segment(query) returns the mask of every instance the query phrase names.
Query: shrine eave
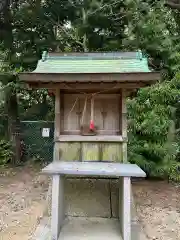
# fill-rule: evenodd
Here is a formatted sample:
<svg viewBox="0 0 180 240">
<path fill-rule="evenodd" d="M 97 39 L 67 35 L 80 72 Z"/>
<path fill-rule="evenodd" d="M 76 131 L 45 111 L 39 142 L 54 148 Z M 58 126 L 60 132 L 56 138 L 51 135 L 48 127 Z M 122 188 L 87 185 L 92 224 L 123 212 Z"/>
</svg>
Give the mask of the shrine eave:
<svg viewBox="0 0 180 240">
<path fill-rule="evenodd" d="M 89 82 L 95 83 L 99 83 L 103 82 L 108 83 L 114 82 L 121 83 L 127 83 L 143 82 L 148 85 L 154 83 L 160 79 L 160 73 L 158 72 L 143 72 L 121 73 L 37 73 L 33 72 L 27 73 L 24 72 L 19 74 L 19 79 L 27 83 L 33 83 L 37 82 L 42 83 L 68 83 L 66 82 L 73 83 L 91 83 Z"/>
</svg>

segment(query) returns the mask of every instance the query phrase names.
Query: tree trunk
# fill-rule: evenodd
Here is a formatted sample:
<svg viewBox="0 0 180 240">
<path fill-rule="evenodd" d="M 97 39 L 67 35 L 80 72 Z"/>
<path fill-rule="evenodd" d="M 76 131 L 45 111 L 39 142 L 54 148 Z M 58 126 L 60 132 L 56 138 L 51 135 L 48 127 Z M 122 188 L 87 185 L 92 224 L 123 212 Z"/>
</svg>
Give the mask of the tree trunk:
<svg viewBox="0 0 180 240">
<path fill-rule="evenodd" d="M 13 164 L 19 164 L 21 159 L 21 150 L 20 129 L 20 124 L 18 106 L 17 99 L 17 95 L 16 90 L 14 85 L 11 90 L 9 87 L 5 92 L 6 104 L 6 109 L 8 117 L 8 130 L 9 140 L 11 141 L 13 154 L 13 158 L 12 160 Z M 13 32 L 13 22 L 11 10 L 10 5 L 11 7 L 12 1 L 10 0 L 6 0 L 5 3 L 3 10 L 3 15 L 4 23 L 6 27 L 4 33 L 4 46 L 7 52 L 7 55 L 5 60 L 8 64 L 9 66 L 9 70 L 7 67 L 6 71 L 11 70 L 12 62 L 12 56 L 15 54 Z M 7 84 L 11 81 L 14 82 L 14 80 L 11 75 L 11 72 L 9 72 L 9 77 L 8 75 L 7 80 L 6 84 Z M 17 0 L 16 3 L 18 2 Z"/>
<path fill-rule="evenodd" d="M 8 118 L 8 135 L 12 145 L 13 157 L 12 162 L 15 166 L 16 165 L 20 164 L 21 160 L 21 148 L 20 129 L 20 124 L 18 106 L 16 93 L 11 93 L 6 95 L 6 102 Z"/>
</svg>

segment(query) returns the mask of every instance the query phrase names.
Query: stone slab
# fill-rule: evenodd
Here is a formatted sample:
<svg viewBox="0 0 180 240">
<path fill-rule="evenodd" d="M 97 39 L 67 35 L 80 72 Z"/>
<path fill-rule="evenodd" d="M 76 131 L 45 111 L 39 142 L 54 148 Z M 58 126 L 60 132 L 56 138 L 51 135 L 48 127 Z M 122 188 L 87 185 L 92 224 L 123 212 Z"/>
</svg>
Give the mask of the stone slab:
<svg viewBox="0 0 180 240">
<path fill-rule="evenodd" d="M 91 235 L 94 231 L 94 226 L 96 222 L 96 225 L 98 220 L 98 226 L 101 228 L 97 231 L 103 231 L 101 236 L 103 237 L 102 240 L 117 240 L 115 239 L 121 240 L 121 237 L 119 237 L 119 222 L 115 219 L 93 218 L 82 218 L 84 217 L 76 218 L 71 218 L 71 217 L 65 220 L 61 235 L 59 236 L 61 237 L 63 236 L 65 240 L 91 240 Z M 30 240 L 52 240 L 51 236 L 50 223 L 50 217 L 48 218 L 44 218 L 43 220 L 38 226 L 34 234 L 30 238 Z M 147 240 L 147 238 L 141 228 L 140 227 L 139 238 L 137 239 L 133 234 L 132 236 L 132 240 L 143 240 Z M 88 238 L 81 233 L 83 232 L 78 232 L 78 230 L 82 230 L 82 228 L 85 232 L 87 236 L 88 231 L 90 230 L 92 231 L 88 234 Z M 74 235 L 76 236 L 74 237 L 80 237 L 79 239 L 77 238 L 73 239 Z M 107 230 L 108 231 L 108 235 L 106 237 L 106 235 Z M 63 240 L 64 239 L 59 238 L 59 240 Z M 101 239 L 102 238 L 97 238 L 97 240 Z M 92 238 L 92 240 L 95 240 L 95 238 Z M 109 237 L 107 238 L 110 234 L 110 239 Z"/>
<path fill-rule="evenodd" d="M 107 162 L 62 162 L 54 161 L 41 171 L 45 174 L 52 174 L 50 175 L 56 174 L 80 176 L 100 176 L 105 177 L 103 176 L 114 177 L 145 177 L 146 175 L 144 171 L 136 165 L 134 164 L 111 163 Z"/>
<path fill-rule="evenodd" d="M 110 240 L 108 239 L 115 240 L 122 240 L 119 228 L 119 224 L 118 220 L 113 219 L 97 218 L 68 218 L 65 223 L 60 234 L 59 240 Z"/>
</svg>

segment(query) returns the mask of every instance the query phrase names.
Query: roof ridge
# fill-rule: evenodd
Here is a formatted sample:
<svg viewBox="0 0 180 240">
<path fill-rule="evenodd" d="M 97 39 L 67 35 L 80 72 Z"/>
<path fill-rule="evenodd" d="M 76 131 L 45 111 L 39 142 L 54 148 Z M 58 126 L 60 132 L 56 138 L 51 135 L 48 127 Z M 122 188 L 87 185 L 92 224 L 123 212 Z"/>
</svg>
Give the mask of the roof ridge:
<svg viewBox="0 0 180 240">
<path fill-rule="evenodd" d="M 43 52 L 42 57 L 42 61 L 45 61 L 49 59 L 57 60 L 61 59 L 66 60 L 80 60 L 84 59 L 89 60 L 106 60 L 125 59 L 134 59 L 141 60 L 144 58 L 146 59 L 145 55 L 144 57 L 141 50 L 137 50 L 139 51 L 129 52 L 122 52 L 118 51 L 114 52 L 96 52 L 82 53 L 76 52 L 78 53 L 73 52 L 69 53 L 49 53 L 46 51 Z"/>
</svg>

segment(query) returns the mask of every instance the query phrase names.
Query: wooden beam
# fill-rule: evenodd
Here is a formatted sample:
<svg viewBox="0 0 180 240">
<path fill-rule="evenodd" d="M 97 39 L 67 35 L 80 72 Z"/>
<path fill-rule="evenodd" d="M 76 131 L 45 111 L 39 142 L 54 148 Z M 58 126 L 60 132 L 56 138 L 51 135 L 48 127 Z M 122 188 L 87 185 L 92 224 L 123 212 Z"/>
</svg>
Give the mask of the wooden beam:
<svg viewBox="0 0 180 240">
<path fill-rule="evenodd" d="M 115 136 L 111 135 L 105 135 L 89 136 L 73 135 L 61 135 L 58 140 L 60 142 L 122 142 L 127 140 L 125 139 L 123 139 L 122 136 L 114 135 Z"/>
<path fill-rule="evenodd" d="M 56 83 L 48 82 L 50 83 L 36 82 L 31 82 L 30 81 L 29 86 L 36 89 L 41 88 L 49 89 L 54 90 L 58 88 L 72 92 L 88 91 L 107 90 L 107 92 L 117 91 L 122 88 L 131 89 L 137 89 L 143 87 L 150 86 L 151 84 L 146 83 L 142 82 L 130 83 L 126 82 L 118 83 Z"/>
<path fill-rule="evenodd" d="M 86 81 L 93 82 L 93 83 L 98 82 L 136 82 L 140 81 L 153 83 L 154 82 L 160 79 L 160 73 L 158 72 L 145 72 L 147 73 L 141 72 L 121 73 L 37 73 L 31 72 L 33 73 L 20 73 L 19 76 L 20 80 L 24 81 L 25 82 L 51 82 L 49 81 L 58 83 L 65 82 L 80 82 L 82 83 Z"/>
<path fill-rule="evenodd" d="M 121 111 L 121 123 L 122 135 L 123 139 L 127 139 L 127 110 L 126 101 L 127 93 L 126 89 L 122 89 L 121 92 L 121 102 L 120 100 L 121 106 L 120 105 Z M 123 152 L 122 150 L 123 154 L 123 162 L 127 163 L 127 142 L 123 142 L 122 146 Z"/>
<path fill-rule="evenodd" d="M 58 89 L 56 90 L 55 99 L 55 121 L 54 125 L 55 123 L 54 134 L 54 139 L 59 138 L 60 132 L 60 89 Z"/>
</svg>

